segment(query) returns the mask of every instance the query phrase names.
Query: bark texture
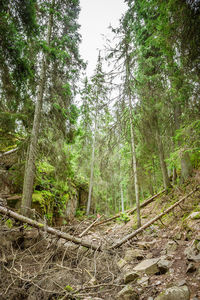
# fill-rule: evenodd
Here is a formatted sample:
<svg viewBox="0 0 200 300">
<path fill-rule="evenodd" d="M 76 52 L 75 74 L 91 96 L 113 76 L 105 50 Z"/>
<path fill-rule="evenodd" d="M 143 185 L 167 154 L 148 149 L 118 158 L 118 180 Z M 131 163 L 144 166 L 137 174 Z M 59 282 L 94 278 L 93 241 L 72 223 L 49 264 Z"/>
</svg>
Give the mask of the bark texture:
<svg viewBox="0 0 200 300">
<path fill-rule="evenodd" d="M 38 88 L 37 99 L 35 107 L 33 126 L 31 134 L 30 144 L 28 148 L 27 155 L 25 170 L 23 187 L 23 191 L 21 209 L 22 214 L 29 215 L 32 201 L 32 197 L 33 189 L 35 174 L 35 166 L 37 147 L 39 133 L 41 116 L 45 86 L 46 79 L 47 61 L 47 54 L 44 54 L 43 57 L 39 83 Z M 48 26 L 47 37 L 46 41 L 48 46 L 50 45 L 51 36 L 53 23 L 53 13 L 50 9 L 49 21 Z M 55 4 L 55 0 L 52 0 L 52 9 Z"/>
</svg>

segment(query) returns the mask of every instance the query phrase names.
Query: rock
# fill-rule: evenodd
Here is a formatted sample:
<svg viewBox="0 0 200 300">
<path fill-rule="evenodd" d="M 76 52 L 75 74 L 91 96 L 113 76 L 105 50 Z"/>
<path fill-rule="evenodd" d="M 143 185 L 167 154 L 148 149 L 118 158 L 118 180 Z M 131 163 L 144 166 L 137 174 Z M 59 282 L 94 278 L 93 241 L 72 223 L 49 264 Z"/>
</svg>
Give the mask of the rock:
<svg viewBox="0 0 200 300">
<path fill-rule="evenodd" d="M 158 267 L 161 274 L 165 274 L 169 269 L 172 264 L 173 263 L 166 259 L 161 259 L 158 263 Z"/>
<path fill-rule="evenodd" d="M 149 277 L 145 276 L 137 280 L 137 283 L 140 285 L 145 287 L 148 286 L 149 282 Z"/>
<path fill-rule="evenodd" d="M 137 244 L 140 249 L 144 249 L 145 250 L 153 248 L 151 247 L 155 245 L 156 241 L 154 240 L 155 241 L 147 242 L 138 242 Z"/>
<path fill-rule="evenodd" d="M 139 296 L 137 292 L 131 285 L 128 285 L 122 289 L 117 295 L 117 300 L 139 300 Z"/>
<path fill-rule="evenodd" d="M 127 266 L 127 261 L 123 259 L 119 259 L 121 260 L 117 262 L 117 265 L 119 269 L 122 269 L 126 264 Z"/>
<path fill-rule="evenodd" d="M 157 300 L 189 300 L 190 298 L 190 293 L 188 288 L 185 284 L 185 286 L 178 287 L 176 286 L 169 288 L 164 291 L 158 296 L 154 299 Z"/>
<path fill-rule="evenodd" d="M 177 285 L 178 286 L 182 286 L 186 285 L 186 280 L 184 279 L 182 280 L 180 280 Z"/>
<path fill-rule="evenodd" d="M 129 283 L 130 282 L 136 281 L 136 280 L 139 276 L 137 272 L 131 271 L 130 271 L 124 275 L 124 280 L 125 284 Z"/>
<path fill-rule="evenodd" d="M 196 268 L 194 264 L 193 263 L 189 263 L 188 267 L 187 268 L 186 273 L 192 273 L 196 271 Z"/>
<path fill-rule="evenodd" d="M 169 241 L 166 245 L 165 247 L 167 254 L 171 254 L 175 252 L 177 249 L 177 244 L 173 241 Z"/>
<path fill-rule="evenodd" d="M 178 232 L 174 235 L 174 239 L 177 240 L 181 240 L 182 236 L 182 233 Z"/>
<path fill-rule="evenodd" d="M 148 297 L 148 299 L 146 300 L 154 300 L 153 297 Z"/>
<path fill-rule="evenodd" d="M 130 249 L 126 251 L 124 259 L 125 261 L 130 262 L 135 259 L 136 259 L 140 260 L 144 258 L 144 254 L 143 251 L 142 251 L 138 249 Z"/>
<path fill-rule="evenodd" d="M 157 263 L 158 263 L 159 259 L 160 258 L 155 258 L 153 259 L 148 259 L 143 261 L 137 265 L 136 266 L 133 270 L 137 272 L 139 272 L 144 273 L 148 275 L 152 275 L 158 273 L 159 271 Z"/>
<path fill-rule="evenodd" d="M 188 219 L 195 220 L 196 219 L 200 219 L 200 212 L 193 212 L 186 218 Z"/>
</svg>

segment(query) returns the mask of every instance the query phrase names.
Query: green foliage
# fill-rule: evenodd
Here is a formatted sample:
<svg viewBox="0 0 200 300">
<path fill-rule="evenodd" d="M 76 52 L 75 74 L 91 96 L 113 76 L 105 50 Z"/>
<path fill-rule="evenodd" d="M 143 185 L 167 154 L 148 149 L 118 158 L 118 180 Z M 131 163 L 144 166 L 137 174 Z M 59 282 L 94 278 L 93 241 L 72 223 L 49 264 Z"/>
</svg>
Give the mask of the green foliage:
<svg viewBox="0 0 200 300">
<path fill-rule="evenodd" d="M 11 229 L 13 226 L 13 221 L 11 219 L 7 219 L 5 223 L 8 228 Z"/>
<path fill-rule="evenodd" d="M 118 221 L 123 222 L 126 224 L 126 223 L 130 221 L 130 217 L 126 214 L 128 213 L 121 213 L 119 218 L 117 218 Z"/>
</svg>

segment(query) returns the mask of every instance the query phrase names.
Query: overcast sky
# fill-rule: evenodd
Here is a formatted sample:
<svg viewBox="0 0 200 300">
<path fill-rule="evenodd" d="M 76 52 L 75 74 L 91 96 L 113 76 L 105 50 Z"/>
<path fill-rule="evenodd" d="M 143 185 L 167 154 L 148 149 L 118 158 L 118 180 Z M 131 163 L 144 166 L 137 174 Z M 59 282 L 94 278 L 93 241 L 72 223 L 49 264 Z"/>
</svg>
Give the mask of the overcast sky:
<svg viewBox="0 0 200 300">
<path fill-rule="evenodd" d="M 99 50 L 103 49 L 104 39 L 102 35 L 109 35 L 109 30 L 107 29 L 110 24 L 114 27 L 117 27 L 119 23 L 119 19 L 126 10 L 127 7 L 123 0 L 80 0 L 81 11 L 80 14 L 79 23 L 81 26 L 80 32 L 82 36 L 82 42 L 80 46 L 80 52 L 84 60 L 88 61 L 87 75 L 90 76 L 92 75 L 96 64 Z"/>
</svg>

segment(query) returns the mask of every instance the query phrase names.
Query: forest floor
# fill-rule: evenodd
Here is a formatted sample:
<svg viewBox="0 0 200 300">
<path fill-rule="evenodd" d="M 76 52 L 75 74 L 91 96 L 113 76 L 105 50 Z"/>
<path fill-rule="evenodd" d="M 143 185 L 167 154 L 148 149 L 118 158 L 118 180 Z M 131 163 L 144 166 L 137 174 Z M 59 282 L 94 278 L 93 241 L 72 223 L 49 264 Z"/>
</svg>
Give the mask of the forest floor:
<svg viewBox="0 0 200 300">
<path fill-rule="evenodd" d="M 174 210 L 162 218 L 162 222 L 158 221 L 117 249 L 110 249 L 115 243 L 134 230 L 136 223 L 136 216 L 132 215 L 126 224 L 117 220 L 101 225 L 92 227 L 84 236 L 84 240 L 100 245 L 103 251 L 94 251 L 65 240 L 57 238 L 33 228 L 18 224 L 9 228 L 9 221 L 5 216 L 1 216 L 0 237 L 1 241 L 0 248 L 0 300 L 18 300 L 25 299 L 29 300 L 78 299 L 92 300 L 103 299 L 109 300 L 118 299 L 128 299 L 153 300 L 163 291 L 172 286 L 182 286 L 187 285 L 190 291 L 190 299 L 200 299 L 200 189 L 186 200 L 181 206 L 177 206 Z M 199 185 L 200 181 L 196 179 L 186 185 L 174 188 L 171 192 L 160 197 L 146 207 L 141 210 L 143 225 L 147 222 L 184 196 Z M 76 220 L 61 229 L 66 232 L 78 237 L 89 225 L 93 220 L 85 219 L 81 221 Z M 154 258 L 157 264 L 162 261 L 162 265 L 156 271 L 148 270 L 141 272 L 137 278 L 130 279 L 130 274 L 138 264 L 145 261 L 152 262 Z M 123 289 L 130 288 L 133 294 L 127 293 L 123 294 Z"/>
</svg>

